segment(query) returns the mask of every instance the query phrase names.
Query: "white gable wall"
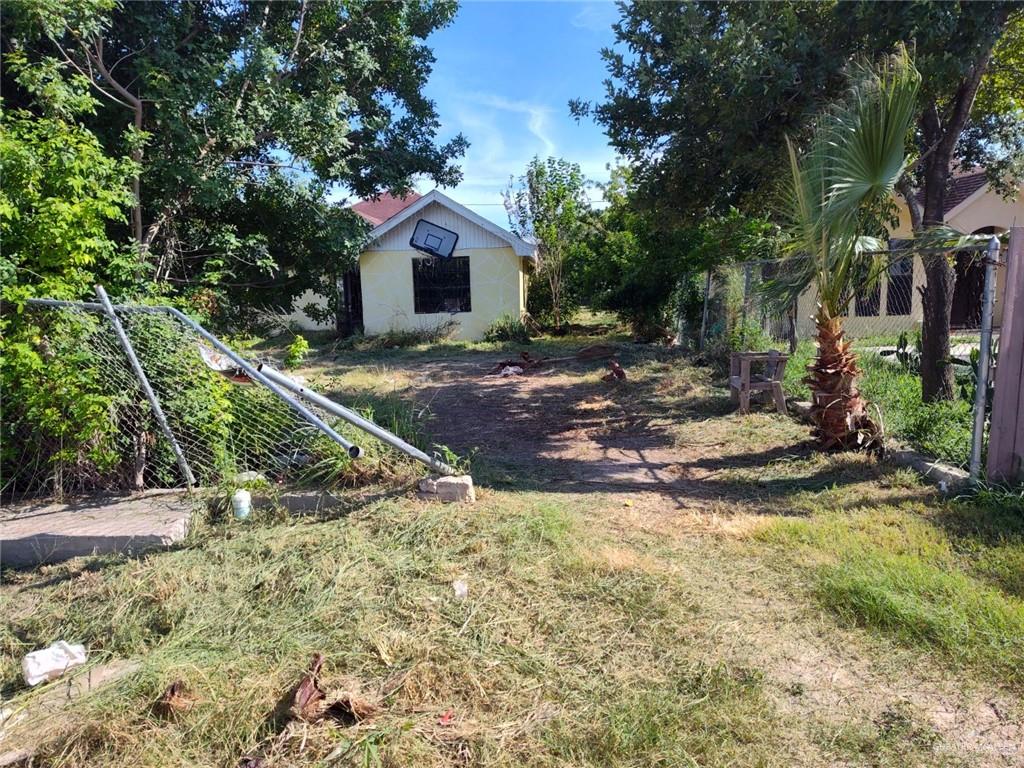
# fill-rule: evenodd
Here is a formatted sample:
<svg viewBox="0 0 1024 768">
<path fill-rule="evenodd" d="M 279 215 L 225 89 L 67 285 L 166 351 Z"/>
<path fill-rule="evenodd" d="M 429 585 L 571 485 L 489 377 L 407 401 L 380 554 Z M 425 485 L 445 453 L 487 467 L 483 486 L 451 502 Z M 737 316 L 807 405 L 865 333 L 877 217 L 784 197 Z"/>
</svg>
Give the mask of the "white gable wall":
<svg viewBox="0 0 1024 768">
<path fill-rule="evenodd" d="M 365 250 L 369 252 L 374 251 L 397 251 L 410 248 L 409 242 L 418 219 L 425 219 L 442 227 L 460 233 L 456 248 L 460 250 L 496 248 L 506 248 L 510 243 L 446 207 L 433 201 L 421 211 L 402 222 L 369 245 Z"/>
</svg>

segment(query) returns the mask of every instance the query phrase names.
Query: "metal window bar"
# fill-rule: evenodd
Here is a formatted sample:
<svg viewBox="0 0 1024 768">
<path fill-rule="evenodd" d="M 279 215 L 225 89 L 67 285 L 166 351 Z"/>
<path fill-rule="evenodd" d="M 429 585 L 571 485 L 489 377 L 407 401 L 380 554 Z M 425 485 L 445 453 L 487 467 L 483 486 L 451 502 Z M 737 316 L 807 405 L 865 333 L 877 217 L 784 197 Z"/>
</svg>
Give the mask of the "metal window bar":
<svg viewBox="0 0 1024 768">
<path fill-rule="evenodd" d="M 414 312 L 419 314 L 451 313 L 472 311 L 470 284 L 470 259 L 464 256 L 445 258 L 412 258 L 414 298 Z"/>
</svg>

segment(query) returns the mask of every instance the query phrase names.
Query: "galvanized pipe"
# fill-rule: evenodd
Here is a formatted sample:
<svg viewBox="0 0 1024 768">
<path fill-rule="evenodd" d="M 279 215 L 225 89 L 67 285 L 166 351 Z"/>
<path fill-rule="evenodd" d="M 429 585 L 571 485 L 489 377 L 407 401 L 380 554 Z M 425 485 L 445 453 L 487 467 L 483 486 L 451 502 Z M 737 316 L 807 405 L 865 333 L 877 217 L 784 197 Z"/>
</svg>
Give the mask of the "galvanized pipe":
<svg viewBox="0 0 1024 768">
<path fill-rule="evenodd" d="M 427 466 L 433 470 L 445 475 L 456 475 L 460 474 L 456 469 L 414 447 L 395 435 L 347 408 L 314 391 L 304 387 L 290 378 L 265 363 L 260 363 L 259 368 L 260 372 L 269 379 L 299 396 L 315 404 L 324 410 L 330 412 Z"/>
<path fill-rule="evenodd" d="M 981 481 L 982 458 L 989 373 L 993 318 L 996 284 L 996 268 L 999 262 L 999 241 L 994 235 L 989 242 L 985 259 L 985 277 L 983 293 L 979 356 L 974 409 L 974 419 L 969 470 L 970 479 L 974 484 Z"/>
<path fill-rule="evenodd" d="M 190 490 L 195 484 L 195 478 L 171 429 L 159 402 L 137 357 L 129 339 L 102 285 L 95 285 L 95 293 L 100 300 L 103 311 L 110 322 L 149 403 L 159 427 L 170 444 L 178 465 Z"/>
<path fill-rule="evenodd" d="M 293 410 L 335 442 L 344 448 L 351 458 L 356 459 L 362 456 L 362 449 L 342 437 L 322 420 L 300 403 L 290 396 L 271 380 L 215 337 L 199 324 L 175 308 L 169 307 L 158 308 L 171 315 L 189 327 L 230 359 L 250 377 L 262 384 Z"/>
</svg>

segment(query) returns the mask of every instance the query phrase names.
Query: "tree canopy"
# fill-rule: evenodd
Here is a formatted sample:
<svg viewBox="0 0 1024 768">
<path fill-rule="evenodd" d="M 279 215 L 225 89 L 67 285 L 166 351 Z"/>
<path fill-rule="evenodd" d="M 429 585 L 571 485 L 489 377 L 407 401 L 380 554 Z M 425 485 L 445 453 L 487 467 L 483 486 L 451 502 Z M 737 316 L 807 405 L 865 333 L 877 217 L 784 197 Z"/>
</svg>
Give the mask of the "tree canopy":
<svg viewBox="0 0 1024 768">
<path fill-rule="evenodd" d="M 602 51 L 609 73 L 603 103 L 572 102 L 571 108 L 578 117 L 591 116 L 606 129 L 613 146 L 634 166 L 639 190 L 646 203 L 692 217 L 738 205 L 748 210 L 769 211 L 778 179 L 785 176 L 785 136 L 807 140 L 811 121 L 819 109 L 841 96 L 849 63 L 858 56 L 872 58 L 891 53 L 900 42 L 908 46 L 923 77 L 918 117 L 923 127 L 927 113 L 937 113 L 942 127 L 953 128 L 959 104 L 966 100 L 967 122 L 955 136 L 953 157 L 984 166 L 1002 184 L 1008 171 L 1019 172 L 1024 135 L 1019 86 L 1001 87 L 1000 82 L 1020 82 L 1018 62 L 1024 45 L 1021 5 L 1014 3 L 857 2 L 720 3 L 702 2 L 620 3 L 621 19 L 615 24 L 616 46 Z M 915 137 L 920 155 L 929 150 L 923 128 Z M 977 75 L 982 95 L 975 100 L 970 84 Z"/>
<path fill-rule="evenodd" d="M 1005 190 L 1024 175 L 1024 106 L 1020 98 L 1019 65 L 1024 39 L 1024 6 L 1015 2 L 931 2 L 926 0 L 886 3 L 852 0 L 846 2 L 722 3 L 701 1 L 620 4 L 621 20 L 614 26 L 618 45 L 603 52 L 609 75 L 604 102 L 595 105 L 577 101 L 569 106 L 578 117 L 592 115 L 606 130 L 613 145 L 635 168 L 638 204 L 661 211 L 667 219 L 693 220 L 737 206 L 751 214 L 773 210 L 780 179 L 785 178 L 785 137 L 792 137 L 798 147 L 809 141 L 812 115 L 841 96 L 846 69 L 858 58 L 878 59 L 904 44 L 911 52 L 923 79 L 911 139 L 914 159 L 897 188 L 908 206 L 915 231 L 943 223 L 944 201 L 949 180 L 959 167 L 984 166 L 994 187 Z M 926 399 L 953 397 L 953 371 L 949 363 L 949 326 L 954 276 L 946 259 L 932 259 L 926 266 L 927 283 L 923 295 L 923 391 Z"/>
<path fill-rule="evenodd" d="M 434 104 L 421 94 L 434 60 L 424 38 L 452 20 L 457 6 L 448 0 L 381 3 L 350 0 L 267 2 L 156 2 L 123 4 L 110 0 L 43 0 L 6 6 L 3 19 L 4 93 L 9 104 L 45 115 L 54 93 L 85 83 L 96 102 L 95 114 L 81 116 L 84 127 L 94 132 L 110 156 L 130 155 L 138 170 L 132 185 L 135 199 L 129 226 L 113 235 L 136 244 L 139 278 L 189 285 L 219 274 L 224 282 L 272 284 L 294 264 L 280 262 L 283 245 L 279 214 L 296 209 L 295 197 L 333 221 L 328 193 L 332 187 L 361 197 L 406 192 L 419 174 L 446 186 L 462 177 L 455 163 L 468 144 L 461 135 L 443 144 L 437 141 L 439 122 Z M 297 270 L 281 299 L 288 299 L 321 282 L 322 272 Z M 291 233 L 293 241 L 307 233 L 320 237 L 313 227 L 301 226 Z M 306 254 L 319 246 L 306 243 L 297 247 Z"/>
<path fill-rule="evenodd" d="M 587 194 L 587 182 L 579 165 L 559 158 L 549 157 L 544 160 L 534 157 L 521 177 L 504 191 L 504 201 L 512 231 L 528 242 L 536 243 L 538 252 L 537 274 L 539 285 L 531 286 L 530 311 L 534 314 L 549 315 L 557 329 L 579 303 L 578 282 L 574 274 L 590 218 L 590 203 Z"/>
</svg>

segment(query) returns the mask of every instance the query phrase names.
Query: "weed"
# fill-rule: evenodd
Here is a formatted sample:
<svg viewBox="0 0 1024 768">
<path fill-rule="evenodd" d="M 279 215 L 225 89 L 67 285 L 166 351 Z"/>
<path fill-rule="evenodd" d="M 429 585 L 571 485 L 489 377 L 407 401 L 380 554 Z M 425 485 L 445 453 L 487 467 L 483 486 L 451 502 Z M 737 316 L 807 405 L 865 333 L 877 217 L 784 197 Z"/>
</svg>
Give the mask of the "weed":
<svg viewBox="0 0 1024 768">
<path fill-rule="evenodd" d="M 1019 686 L 1024 683 L 1024 604 L 1015 593 L 1024 572 L 1024 548 L 1014 541 L 999 547 L 982 548 L 976 538 L 970 547 L 942 527 L 912 511 L 883 507 L 850 515 L 825 512 L 807 520 L 777 520 L 756 535 L 764 541 L 786 545 L 813 575 L 812 593 L 825 606 L 849 622 L 882 630 L 908 645 L 936 648 L 960 664 L 967 663 Z M 1003 582 L 1009 589 L 990 585 L 990 581 Z"/>
<path fill-rule="evenodd" d="M 285 359 L 283 364 L 286 369 L 296 368 L 304 361 L 310 350 L 309 342 L 301 335 L 296 335 L 291 343 L 288 345 Z"/>
<path fill-rule="evenodd" d="M 483 339 L 488 342 L 514 342 L 520 344 L 529 344 L 531 340 L 529 327 L 522 319 L 507 314 L 501 316 L 490 325 L 485 332 Z"/>
</svg>

